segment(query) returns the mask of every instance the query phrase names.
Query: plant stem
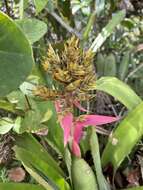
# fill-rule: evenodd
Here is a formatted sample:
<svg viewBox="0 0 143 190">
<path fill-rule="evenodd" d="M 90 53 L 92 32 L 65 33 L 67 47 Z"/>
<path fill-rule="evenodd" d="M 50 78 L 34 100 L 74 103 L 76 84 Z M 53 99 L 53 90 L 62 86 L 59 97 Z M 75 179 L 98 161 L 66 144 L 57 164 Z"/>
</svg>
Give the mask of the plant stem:
<svg viewBox="0 0 143 190">
<path fill-rule="evenodd" d="M 57 22 L 61 24 L 61 26 L 65 28 L 68 32 L 73 34 L 79 38 L 80 40 L 81 38 L 81 34 L 74 29 L 66 23 L 65 23 L 63 19 L 62 21 L 62 19 L 59 15 L 54 12 L 49 12 L 47 8 L 44 9 L 57 21 Z"/>
</svg>

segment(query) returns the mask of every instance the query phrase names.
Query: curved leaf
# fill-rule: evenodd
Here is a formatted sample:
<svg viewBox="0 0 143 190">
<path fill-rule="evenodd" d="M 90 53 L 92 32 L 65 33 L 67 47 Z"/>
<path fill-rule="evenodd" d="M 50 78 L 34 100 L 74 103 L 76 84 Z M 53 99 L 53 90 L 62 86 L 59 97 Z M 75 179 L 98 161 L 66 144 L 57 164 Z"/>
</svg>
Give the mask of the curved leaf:
<svg viewBox="0 0 143 190">
<path fill-rule="evenodd" d="M 76 190 L 95 190 L 99 189 L 97 187 L 96 179 L 94 173 L 90 167 L 85 160 L 78 158 L 74 158 L 73 160 L 71 170 L 72 168 L 72 177 L 74 188 Z"/>
<path fill-rule="evenodd" d="M 47 189 L 49 186 L 53 187 L 57 187 L 57 188 L 61 187 L 61 190 L 69 190 L 70 188 L 64 177 L 64 173 L 63 172 L 60 168 L 56 162 L 50 155 L 35 138 L 28 134 L 24 134 L 22 135 L 18 135 L 16 138 L 15 144 L 18 145 L 15 147 L 16 157 L 20 160 L 21 160 L 26 170 L 43 186 Z"/>
<path fill-rule="evenodd" d="M 47 25 L 43 22 L 37 19 L 26 19 L 28 18 L 24 19 L 16 20 L 16 24 L 18 24 L 22 30 L 29 40 L 31 44 L 39 40 L 47 31 Z"/>
<path fill-rule="evenodd" d="M 99 188 L 99 190 L 110 190 L 109 185 L 107 183 L 106 179 L 104 177 L 103 172 L 102 174 L 101 162 L 99 148 L 98 138 L 96 132 L 96 130 L 93 126 L 91 129 L 92 134 L 91 132 L 90 142 L 91 152 L 94 164 L 94 167 L 96 172 L 97 180 Z"/>
<path fill-rule="evenodd" d="M 131 110 L 136 107 L 136 106 L 142 102 L 142 101 L 132 89 L 126 84 L 116 78 L 112 77 L 103 77 L 98 80 L 97 80 L 95 89 L 103 91 L 111 95 L 116 99 L 118 100 L 123 104 L 130 110 Z"/>
<path fill-rule="evenodd" d="M 143 119 L 142 115 L 143 111 L 143 103 L 141 103 L 131 112 L 128 115 L 119 125 L 113 134 L 109 138 L 109 140 L 104 150 L 102 157 L 102 165 L 104 166 L 109 163 L 111 163 L 114 167 L 114 169 L 117 169 L 126 156 L 130 153 L 132 149 L 140 139 L 143 135 Z"/>
<path fill-rule="evenodd" d="M 20 85 L 27 77 L 30 73 L 32 69 L 33 63 L 32 51 L 29 43 L 26 37 L 25 36 L 16 24 L 5 14 L 1 12 L 0 13 L 0 96 L 4 96 L 13 90 L 17 89 Z"/>
<path fill-rule="evenodd" d="M 32 152 L 37 155 L 39 155 L 40 159 L 47 163 L 51 166 L 58 172 L 63 176 L 64 176 L 64 173 L 63 172 L 57 164 L 56 162 L 51 156 L 43 147 L 33 136 L 27 133 L 28 134 L 24 133 L 26 134 L 18 135 L 15 137 L 16 142 L 15 143 L 18 147 L 26 149 L 27 151 Z"/>
<path fill-rule="evenodd" d="M 42 177 L 45 182 L 44 183 L 41 181 L 42 183 L 40 184 L 47 188 L 48 187 L 49 189 L 49 186 L 53 187 L 53 189 L 69 190 L 70 188 L 65 180 L 60 174 L 59 172 L 52 167 L 52 165 L 50 165 L 41 159 L 40 160 L 40 155 L 37 156 L 37 155 L 33 153 L 28 151 L 25 149 L 17 147 L 15 147 L 16 155 L 19 160 L 21 160 L 26 169 L 28 168 L 29 169 L 34 171 L 29 173 L 36 179 L 35 174 L 34 173 L 36 173 Z M 48 185 L 44 185 L 46 184 L 47 181 L 48 183 Z M 29 171 L 28 169 L 27 171 Z"/>
</svg>

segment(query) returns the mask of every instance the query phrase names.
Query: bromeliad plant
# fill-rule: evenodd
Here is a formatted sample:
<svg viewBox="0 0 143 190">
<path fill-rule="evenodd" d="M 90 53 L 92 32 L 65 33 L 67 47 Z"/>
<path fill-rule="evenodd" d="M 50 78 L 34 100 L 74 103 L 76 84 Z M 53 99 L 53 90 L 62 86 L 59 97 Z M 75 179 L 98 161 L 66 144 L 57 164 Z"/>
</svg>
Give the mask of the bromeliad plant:
<svg viewBox="0 0 143 190">
<path fill-rule="evenodd" d="M 64 131 L 64 145 L 65 147 L 69 141 L 71 144 L 73 154 L 79 157 L 81 156 L 79 145 L 78 145 L 82 136 L 84 127 L 91 126 L 101 125 L 113 122 L 118 120 L 118 117 L 112 117 L 96 115 L 90 115 L 86 114 L 77 116 L 75 118 L 74 113 L 75 107 L 76 107 L 83 111 L 87 111 L 81 105 L 81 101 L 88 101 L 95 96 L 90 92 L 95 88 L 96 82 L 96 78 L 95 71 L 93 65 L 93 59 L 94 53 L 90 50 L 86 51 L 82 51 L 79 47 L 79 40 L 73 37 L 69 40 L 68 40 L 64 47 L 64 51 L 60 54 L 55 52 L 51 45 L 50 46 L 48 51 L 47 56 L 42 64 L 44 69 L 55 81 L 60 83 L 61 86 L 55 90 L 56 87 L 54 85 L 54 90 L 46 87 L 41 87 L 43 86 L 38 87 L 34 90 L 34 94 L 46 100 L 50 100 L 54 101 L 55 106 L 59 121 L 61 126 Z"/>
<path fill-rule="evenodd" d="M 119 11 L 97 37 L 88 51 L 84 52 L 79 48 L 78 41 L 74 37 L 65 44 L 63 53 L 59 54 L 53 50 L 52 46 L 49 47 L 48 55 L 43 62 L 43 67 L 47 74 L 53 78 L 53 85 L 49 88 L 42 86 L 36 88 L 32 93 L 46 100 L 43 105 L 29 96 L 30 104 L 29 109 L 25 108 L 25 102 L 23 102 L 21 96 L 22 92 L 18 91 L 18 102 L 10 101 L 10 98 L 0 100 L 0 107 L 6 110 L 13 112 L 17 116 L 16 121 L 20 118 L 23 122 L 19 126 L 20 130 L 15 138 L 15 145 L 14 149 L 16 154 L 16 158 L 21 161 L 24 167 L 27 171 L 39 184 L 11 183 L 0 183 L 0 190 L 7 190 L 12 189 L 17 190 L 21 189 L 42 190 L 58 190 L 68 190 L 72 189 L 77 190 L 108 190 L 110 189 L 102 173 L 101 164 L 105 166 L 110 162 L 114 167 L 114 171 L 118 168 L 126 156 L 130 153 L 132 149 L 143 135 L 143 120 L 142 116 L 143 108 L 142 100 L 125 84 L 116 78 L 110 77 L 103 77 L 96 81 L 95 74 L 92 63 L 93 58 L 93 54 L 103 43 L 125 16 L 124 11 Z M 37 33 L 35 29 L 36 24 L 32 25 L 33 22 L 22 19 L 16 23 L 6 15 L 0 12 L 0 58 L 1 56 L 0 73 L 1 77 L 0 84 L 0 96 L 5 96 L 13 90 L 16 90 L 19 86 L 27 77 L 31 72 L 33 65 L 33 58 L 31 44 L 39 39 L 41 35 L 37 37 Z M 101 133 L 101 128 L 95 128 L 94 126 L 112 122 L 119 119 L 116 117 L 111 117 L 89 114 L 77 115 L 76 110 L 78 107 L 83 112 L 89 111 L 82 107 L 82 102 L 88 101 L 94 97 L 92 93 L 92 89 L 101 90 L 108 93 L 121 102 L 130 112 L 120 124 L 110 137 L 100 160 L 98 142 L 96 131 L 100 129 Z M 34 132 L 41 128 L 41 125 L 48 128 L 48 137 L 40 137 L 42 143 L 43 139 L 49 143 L 53 149 L 60 153 L 66 166 L 62 167 L 64 170 L 68 169 L 68 175 L 61 169 L 58 158 L 56 162 L 52 157 L 36 139 L 33 135 L 29 134 Z M 80 158 L 82 156 L 80 151 L 79 144 L 82 137 L 84 128 L 90 126 L 89 131 L 89 148 L 91 151 L 94 164 L 94 172 L 89 166 L 84 159 Z M 34 1 L 36 8 L 40 6 L 36 13 L 41 11 L 47 2 L 47 0 Z M 26 33 L 25 27 L 29 29 L 29 23 L 32 27 L 34 34 L 34 39 Z M 16 122 L 10 121 L 8 126 L 8 131 L 14 127 Z M 63 142 L 66 147 L 61 151 L 57 150 Z M 48 109 L 48 114 L 42 111 L 44 106 Z M 60 132 L 61 127 L 64 132 L 64 140 Z M 37 25 L 41 26 L 40 22 L 36 21 Z M 142 187 L 138 187 L 133 189 L 142 189 Z M 67 145 L 68 143 L 71 151 L 70 152 Z M 44 26 L 43 35 L 46 28 Z M 55 112 L 54 105 L 57 111 Z M 5 130 L 5 125 L 2 126 Z"/>
</svg>

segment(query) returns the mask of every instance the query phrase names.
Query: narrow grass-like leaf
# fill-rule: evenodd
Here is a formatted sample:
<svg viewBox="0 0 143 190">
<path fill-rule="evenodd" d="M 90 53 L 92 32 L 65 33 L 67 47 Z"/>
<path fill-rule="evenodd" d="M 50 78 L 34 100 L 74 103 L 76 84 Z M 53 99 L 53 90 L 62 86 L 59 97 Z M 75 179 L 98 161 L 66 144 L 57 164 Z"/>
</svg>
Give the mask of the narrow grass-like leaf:
<svg viewBox="0 0 143 190">
<path fill-rule="evenodd" d="M 140 139 L 143 135 L 143 119 L 142 115 L 143 111 L 143 103 L 140 103 L 135 109 L 129 113 L 127 117 L 121 122 L 117 128 L 109 138 L 108 142 L 104 150 L 102 157 L 102 165 L 104 166 L 109 163 L 113 165 L 115 170 L 119 167 L 121 163 L 124 159 L 131 151 L 132 149 Z"/>
<path fill-rule="evenodd" d="M 71 170 L 72 161 L 71 154 L 68 148 L 66 148 L 65 151 L 64 158 L 68 171 L 71 182 L 72 184 Z"/>
<path fill-rule="evenodd" d="M 99 149 L 98 138 L 96 132 L 96 130 L 93 126 L 91 129 L 92 134 L 91 132 L 90 143 L 91 151 L 93 159 L 95 169 L 97 178 L 98 186 L 99 186 L 99 190 L 110 190 L 110 189 L 103 175 L 101 166 L 100 155 Z"/>
<path fill-rule="evenodd" d="M 96 52 L 98 48 L 102 47 L 101 46 L 113 31 L 118 24 L 124 19 L 125 15 L 125 11 L 120 11 L 116 14 L 114 14 L 112 20 L 108 23 L 106 27 L 102 29 L 101 33 L 99 33 L 99 34 L 92 44 L 90 48 L 93 52 Z"/>
<path fill-rule="evenodd" d="M 87 24 L 85 28 L 85 30 L 83 34 L 83 39 L 86 40 L 87 40 L 88 37 L 90 33 L 95 20 L 95 16 L 96 14 L 94 11 L 90 16 Z"/>
<path fill-rule="evenodd" d="M 111 95 L 116 99 L 118 100 L 130 110 L 131 110 L 136 107 L 136 106 L 142 102 L 142 101 L 132 89 L 126 84 L 116 78 L 112 77 L 103 77 L 96 81 L 96 90 L 100 90 L 105 92 Z"/>
</svg>

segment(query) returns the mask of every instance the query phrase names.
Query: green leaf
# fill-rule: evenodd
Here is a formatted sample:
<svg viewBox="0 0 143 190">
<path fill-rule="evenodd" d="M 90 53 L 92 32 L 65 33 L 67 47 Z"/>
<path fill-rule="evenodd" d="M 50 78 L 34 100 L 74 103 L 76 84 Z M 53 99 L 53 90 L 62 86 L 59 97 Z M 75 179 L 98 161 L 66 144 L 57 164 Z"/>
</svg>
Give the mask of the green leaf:
<svg viewBox="0 0 143 190">
<path fill-rule="evenodd" d="M 30 42 L 32 44 L 40 39 L 47 31 L 47 25 L 43 22 L 39 20 L 34 18 L 35 19 L 30 19 L 26 18 L 21 20 L 16 20 L 16 24 L 18 24 L 22 30 L 25 35 L 26 35 Z"/>
<path fill-rule="evenodd" d="M 118 24 L 124 19 L 125 15 L 125 11 L 119 11 L 116 15 L 115 13 L 112 19 L 107 25 L 106 27 L 102 29 L 101 33 L 99 33 L 99 34 L 92 44 L 90 48 L 93 52 L 96 52 L 98 48 L 102 47 L 101 46 L 113 31 Z"/>
<path fill-rule="evenodd" d="M 75 190 L 98 190 L 96 180 L 94 173 L 90 167 L 85 160 L 84 160 L 80 158 L 73 158 L 72 165 L 72 177 L 73 185 Z"/>
<path fill-rule="evenodd" d="M 9 102 L 4 100 L 0 100 L 0 109 L 1 109 L 12 112 L 13 113 L 17 112 L 16 111 L 14 105 L 10 103 Z"/>
<path fill-rule="evenodd" d="M 5 134 L 11 130 L 13 128 L 14 124 L 12 120 L 12 119 L 4 117 L 1 119 L 0 120 L 0 134 Z"/>
<path fill-rule="evenodd" d="M 71 170 L 72 161 L 71 154 L 68 148 L 65 148 L 65 151 L 64 158 L 68 171 L 69 177 L 72 184 Z"/>
<path fill-rule="evenodd" d="M 93 159 L 95 169 L 97 178 L 97 181 L 99 186 L 99 190 L 110 190 L 110 189 L 106 181 L 102 172 L 100 157 L 99 146 L 98 142 L 98 138 L 96 134 L 96 131 L 94 127 L 92 127 L 91 130 L 92 131 L 90 139 L 90 143 L 91 151 Z"/>
<path fill-rule="evenodd" d="M 92 27 L 94 23 L 96 16 L 95 18 L 96 14 L 94 11 L 90 16 L 87 24 L 84 31 L 83 35 L 83 39 L 86 40 L 87 40 L 88 37 L 92 29 Z"/>
<path fill-rule="evenodd" d="M 29 110 L 25 113 L 25 117 L 23 118 L 21 122 L 21 126 L 19 130 L 19 133 L 30 132 L 38 132 L 39 130 L 47 128 L 47 126 L 41 124 L 40 121 L 42 118 L 41 119 L 41 114 L 39 110 L 38 109 L 38 108 L 34 110 Z"/>
<path fill-rule="evenodd" d="M 33 167 L 31 166 L 28 167 L 29 164 L 28 164 L 24 162 L 23 165 L 29 174 L 40 184 L 45 188 L 43 189 L 49 190 L 53 190 L 53 188 L 49 185 L 47 181 L 40 176 L 40 174 L 36 173 L 34 169 L 35 168 L 31 168 Z"/>
<path fill-rule="evenodd" d="M 24 165 L 29 168 L 30 168 L 35 172 L 38 174 L 46 181 L 50 184 L 50 186 L 54 188 L 54 187 L 59 188 L 61 187 L 61 182 L 63 181 L 64 183 L 64 179 L 58 172 L 58 171 L 53 168 L 52 165 L 50 165 L 42 160 L 40 157 L 40 155 L 37 155 L 32 152 L 30 152 L 25 149 L 17 147 L 15 147 L 16 157 L 20 160 L 22 161 L 23 165 Z M 63 185 L 63 188 L 60 188 L 64 190 L 65 189 Z M 43 185 L 42 183 L 41 185 Z M 34 175 L 33 176 L 34 178 Z"/>
<path fill-rule="evenodd" d="M 45 190 L 45 188 L 41 187 L 43 186 L 30 184 L 24 183 L 0 183 L 0 190 L 29 190 L 27 189 L 32 190 Z"/>
<path fill-rule="evenodd" d="M 32 50 L 30 45 L 26 37 L 25 36 L 16 24 L 5 14 L 1 12 L 0 13 L 0 96 L 4 96 L 13 90 L 17 89 L 20 85 L 27 77 L 30 73 L 32 69 L 33 63 Z"/>
<path fill-rule="evenodd" d="M 130 153 L 132 149 L 140 139 L 142 137 L 143 133 L 143 119 L 142 115 L 143 111 L 143 103 L 141 103 L 131 112 L 126 117 L 119 125 L 115 131 L 113 133 L 109 139 L 108 143 L 105 148 L 102 157 L 102 162 L 103 166 L 111 162 L 114 167 L 114 169 L 117 169 L 126 156 Z"/>
<path fill-rule="evenodd" d="M 134 109 L 137 105 L 141 103 L 142 101 L 132 89 L 126 84 L 114 77 L 103 77 L 96 81 L 96 90 L 100 90 L 105 92 L 111 95 L 118 100 L 130 110 Z"/>
<path fill-rule="evenodd" d="M 36 12 L 37 14 L 44 9 L 44 8 L 48 2 L 48 0 L 33 0 L 36 8 Z"/>
<path fill-rule="evenodd" d="M 15 149 L 16 155 L 17 158 L 22 161 L 23 164 L 27 170 L 37 181 L 37 179 L 39 180 L 38 175 L 41 176 L 39 183 L 45 187 L 48 185 L 46 183 L 53 187 L 57 186 L 56 187 L 62 190 L 69 190 L 70 188 L 67 182 L 65 181 L 63 172 L 62 171 L 59 167 L 57 163 L 55 161 L 36 140 L 29 135 L 27 134 L 28 135 L 24 134 L 26 135 L 18 136 L 16 139 L 16 145 L 14 149 Z"/>
<path fill-rule="evenodd" d="M 125 52 L 125 53 L 120 64 L 119 70 L 119 74 L 118 72 L 119 75 L 119 78 L 122 80 L 124 80 L 128 71 L 130 60 L 130 51 L 129 51 Z"/>
<path fill-rule="evenodd" d="M 58 172 L 63 176 L 64 176 L 64 173 L 63 172 L 57 164 L 56 162 L 50 155 L 43 147 L 32 135 L 28 134 L 21 134 L 23 135 L 19 135 L 14 138 L 16 139 L 15 143 L 17 146 L 25 149 L 30 152 L 32 152 L 36 155 L 39 155 L 40 159 L 41 159 L 45 162 L 46 162 L 54 168 Z"/>
<path fill-rule="evenodd" d="M 51 101 L 47 102 L 48 104 L 49 109 L 52 110 L 53 115 L 52 116 L 46 123 L 47 123 L 48 129 L 48 135 L 47 140 L 51 142 L 54 146 L 58 148 L 59 152 L 63 155 L 64 155 L 64 151 L 63 136 L 63 130 L 60 125 L 58 121 L 57 114 L 55 110 L 55 108 L 53 102 L 49 102 Z"/>
<path fill-rule="evenodd" d="M 103 54 L 99 53 L 97 55 L 96 66 L 97 70 L 97 74 L 100 76 L 98 77 L 103 76 L 104 72 L 105 60 L 105 58 Z"/>
<path fill-rule="evenodd" d="M 116 64 L 116 59 L 114 54 L 112 53 L 111 53 L 106 57 L 105 58 L 104 72 L 104 76 L 116 76 L 117 69 Z"/>
</svg>

